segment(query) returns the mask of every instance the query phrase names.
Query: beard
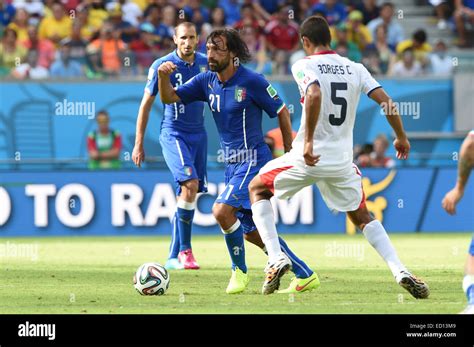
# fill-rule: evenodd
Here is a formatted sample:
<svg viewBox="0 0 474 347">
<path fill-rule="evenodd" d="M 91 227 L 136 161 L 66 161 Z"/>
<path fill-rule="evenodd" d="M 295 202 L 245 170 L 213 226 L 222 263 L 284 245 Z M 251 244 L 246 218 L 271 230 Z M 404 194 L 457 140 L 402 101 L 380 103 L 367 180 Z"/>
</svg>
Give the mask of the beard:
<svg viewBox="0 0 474 347">
<path fill-rule="evenodd" d="M 216 72 L 220 72 L 227 68 L 229 66 L 230 62 L 230 58 L 225 61 L 220 62 L 222 63 L 215 62 L 217 61 L 209 62 L 209 67 L 211 71 Z M 211 65 L 212 64 L 214 65 Z"/>
</svg>

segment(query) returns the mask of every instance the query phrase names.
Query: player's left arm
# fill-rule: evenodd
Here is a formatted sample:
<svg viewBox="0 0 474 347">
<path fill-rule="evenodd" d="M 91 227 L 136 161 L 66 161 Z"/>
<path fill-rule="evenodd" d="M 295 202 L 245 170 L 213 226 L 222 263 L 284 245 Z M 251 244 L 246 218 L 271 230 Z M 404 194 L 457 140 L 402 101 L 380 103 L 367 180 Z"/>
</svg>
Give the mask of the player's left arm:
<svg viewBox="0 0 474 347">
<path fill-rule="evenodd" d="M 279 127 L 281 131 L 283 140 L 284 148 L 285 153 L 290 151 L 292 146 L 292 132 L 291 117 L 289 111 L 286 107 L 281 108 L 283 109 L 278 114 Z"/>
<path fill-rule="evenodd" d="M 273 118 L 278 116 L 280 131 L 281 129 L 285 151 L 286 153 L 291 149 L 292 137 L 291 117 L 288 109 L 283 101 L 279 96 L 276 90 L 261 74 L 259 77 L 252 81 L 254 93 L 251 94 L 255 103 L 266 112 L 269 116 Z"/>
<path fill-rule="evenodd" d="M 393 143 L 394 146 L 397 152 L 397 159 L 407 159 L 409 154 L 410 148 L 411 147 L 405 132 L 402 121 L 397 109 L 396 105 L 384 90 L 383 88 L 379 87 L 370 92 L 369 93 L 369 97 L 375 101 L 381 106 L 385 113 L 387 121 L 395 132 L 396 138 Z"/>
<path fill-rule="evenodd" d="M 464 194 L 465 187 L 468 181 L 471 172 L 474 165 L 474 136 L 472 133 L 467 136 L 462 145 L 460 150 L 458 162 L 458 172 L 457 181 L 455 187 L 450 191 L 446 194 L 442 201 L 442 206 L 448 213 L 452 215 L 456 213 L 456 204 L 460 201 Z"/>
</svg>

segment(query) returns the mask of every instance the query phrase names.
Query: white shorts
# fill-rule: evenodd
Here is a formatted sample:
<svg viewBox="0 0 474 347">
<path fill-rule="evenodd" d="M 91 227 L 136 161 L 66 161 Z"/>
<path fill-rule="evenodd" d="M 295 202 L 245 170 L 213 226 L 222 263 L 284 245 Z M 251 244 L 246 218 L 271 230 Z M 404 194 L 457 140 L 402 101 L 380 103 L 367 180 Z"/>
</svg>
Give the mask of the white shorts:
<svg viewBox="0 0 474 347">
<path fill-rule="evenodd" d="M 324 201 L 330 210 L 342 212 L 355 211 L 365 204 L 365 196 L 362 187 L 361 173 L 355 164 L 347 172 L 337 176 L 318 175 L 314 168 L 305 167 L 301 162 L 288 153 L 280 157 L 272 160 L 259 170 L 259 175 L 262 181 L 273 194 L 279 199 L 288 199 L 305 187 L 314 184 L 316 184 Z"/>
</svg>

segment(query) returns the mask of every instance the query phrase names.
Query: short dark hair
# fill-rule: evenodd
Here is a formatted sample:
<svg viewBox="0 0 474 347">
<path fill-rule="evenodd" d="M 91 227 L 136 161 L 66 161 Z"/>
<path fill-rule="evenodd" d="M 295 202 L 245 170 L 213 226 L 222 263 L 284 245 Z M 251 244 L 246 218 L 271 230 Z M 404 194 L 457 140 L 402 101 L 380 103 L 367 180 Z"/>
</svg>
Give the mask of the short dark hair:
<svg viewBox="0 0 474 347">
<path fill-rule="evenodd" d="M 176 25 L 174 29 L 176 33 L 178 30 L 178 28 L 182 26 L 186 28 L 194 28 L 197 34 L 197 29 L 195 24 L 194 23 L 185 21 L 186 22 L 182 22 Z"/>
<path fill-rule="evenodd" d="M 427 36 L 426 32 L 422 29 L 418 29 L 420 30 L 415 31 L 413 35 L 413 39 L 418 42 L 422 43 L 426 42 Z"/>
<path fill-rule="evenodd" d="M 394 4 L 390 2 L 385 2 L 380 6 L 380 10 L 381 10 L 386 7 L 390 7 L 390 8 L 394 9 Z"/>
<path fill-rule="evenodd" d="M 319 15 L 315 15 L 308 18 L 303 22 L 300 28 L 300 34 L 301 38 L 306 37 L 315 45 L 322 45 L 326 46 L 330 44 L 331 40 L 331 36 L 329 26 L 325 18 Z"/>
<path fill-rule="evenodd" d="M 234 53 L 241 63 L 245 63 L 251 60 L 251 56 L 249 50 L 247 46 L 240 36 L 237 30 L 229 28 L 225 28 L 223 29 L 218 29 L 211 32 L 206 39 L 206 43 L 210 42 L 217 46 L 216 38 L 221 37 L 225 37 L 226 39 L 227 49 L 233 53 Z"/>
</svg>

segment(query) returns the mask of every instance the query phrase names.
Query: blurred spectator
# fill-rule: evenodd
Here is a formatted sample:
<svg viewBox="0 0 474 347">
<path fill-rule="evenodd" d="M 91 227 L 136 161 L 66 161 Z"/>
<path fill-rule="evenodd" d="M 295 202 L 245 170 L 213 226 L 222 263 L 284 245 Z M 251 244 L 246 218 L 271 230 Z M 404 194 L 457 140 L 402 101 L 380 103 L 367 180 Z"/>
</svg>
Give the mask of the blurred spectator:
<svg viewBox="0 0 474 347">
<path fill-rule="evenodd" d="M 0 27 L 2 26 L 7 27 L 9 24 L 13 19 L 15 15 L 16 10 L 14 6 L 10 4 L 7 0 L 0 0 Z"/>
<path fill-rule="evenodd" d="M 241 6 L 241 2 L 238 0 L 219 0 L 218 2 L 218 6 L 224 10 L 226 22 L 226 25 L 232 26 L 241 19 L 240 10 Z"/>
<path fill-rule="evenodd" d="M 392 47 L 387 43 L 386 36 L 386 27 L 383 25 L 379 25 L 376 30 L 375 40 L 372 44 L 367 46 L 364 55 L 363 62 L 364 64 L 372 74 L 386 74 L 390 69 L 395 61 L 394 47 Z"/>
<path fill-rule="evenodd" d="M 29 39 L 25 43 L 25 47 L 29 50 L 36 50 L 38 54 L 38 64 L 48 69 L 54 60 L 56 52 L 56 48 L 53 42 L 48 39 L 39 39 L 37 27 L 30 25 L 28 28 L 28 35 Z"/>
<path fill-rule="evenodd" d="M 394 6 L 391 2 L 387 2 L 382 5 L 380 9 L 380 16 L 377 18 L 369 22 L 367 26 L 371 33 L 373 38 L 375 36 L 375 32 L 377 27 L 382 24 L 387 28 L 387 40 L 388 44 L 395 47 L 398 43 L 404 39 L 403 30 L 401 26 L 397 21 L 393 20 L 394 10 Z"/>
<path fill-rule="evenodd" d="M 363 24 L 366 25 L 372 20 L 377 18 L 378 16 L 379 18 L 380 8 L 377 4 L 377 0 L 363 0 L 361 4 L 355 8 L 358 10 L 363 14 Z"/>
<path fill-rule="evenodd" d="M 109 15 L 106 9 L 102 0 L 91 0 L 90 4 L 91 5 L 87 6 L 88 12 L 88 16 L 87 23 L 92 29 L 95 33 L 99 32 L 104 22 L 108 19 Z"/>
<path fill-rule="evenodd" d="M 140 32 L 139 36 L 135 40 L 130 43 L 130 48 L 134 54 L 139 74 L 142 73 L 148 69 L 155 59 L 158 54 L 158 52 L 154 44 L 153 34 L 154 28 L 150 23 L 143 23 L 140 27 Z"/>
<path fill-rule="evenodd" d="M 18 10 L 19 9 L 25 9 L 29 15 L 30 16 L 37 20 L 44 15 L 44 5 L 42 1 L 40 0 L 16 0 L 13 2 L 13 6 Z M 0 0 L 1 3 L 2 0 Z"/>
<path fill-rule="evenodd" d="M 351 60 L 356 62 L 360 62 L 362 58 L 361 53 L 357 45 L 353 42 L 349 41 L 348 37 L 347 28 L 347 23 L 340 23 L 336 28 L 336 33 L 331 43 L 331 48 L 337 52 L 338 54 Z"/>
<path fill-rule="evenodd" d="M 256 35 L 260 36 L 261 32 L 262 29 L 265 23 L 263 22 L 261 26 L 255 15 L 255 13 L 252 5 L 246 4 L 241 7 L 241 19 L 237 22 L 234 24 L 234 28 L 239 31 L 243 29 L 244 27 L 248 27 L 250 26 L 254 28 L 254 31 Z"/>
<path fill-rule="evenodd" d="M 223 28 L 226 24 L 226 18 L 224 9 L 220 7 L 217 7 L 212 10 L 210 24 L 211 25 L 213 29 L 219 28 Z"/>
<path fill-rule="evenodd" d="M 17 37 L 18 43 L 23 44 L 28 40 L 28 24 L 29 16 L 25 9 L 17 9 L 15 16 L 13 20 L 7 27 L 13 29 L 17 33 Z"/>
<path fill-rule="evenodd" d="M 273 158 L 276 158 L 282 156 L 285 152 L 284 144 L 282 135 L 281 130 L 279 127 L 272 129 L 266 133 L 265 138 L 268 138 L 272 140 L 266 143 L 272 143 L 273 147 L 272 154 L 273 152 Z M 296 136 L 296 131 L 292 130 L 292 138 L 294 139 Z"/>
<path fill-rule="evenodd" d="M 371 144 L 365 144 L 358 150 L 354 151 L 355 157 L 355 164 L 360 167 L 370 167 L 371 165 L 371 154 L 373 151 L 373 145 Z"/>
<path fill-rule="evenodd" d="M 373 167 L 391 168 L 395 166 L 395 161 L 391 158 L 386 156 L 386 152 L 389 146 L 389 142 L 387 138 L 384 134 L 380 134 L 375 138 L 373 145 L 373 151 L 370 155 L 370 166 Z"/>
<path fill-rule="evenodd" d="M 299 48 L 299 40 L 298 25 L 289 19 L 289 15 L 290 7 L 285 5 L 280 7 L 280 8 L 274 19 L 269 22 L 264 29 L 267 42 L 267 46 L 273 55 L 273 59 L 276 66 L 275 71 L 286 73 L 289 57 L 294 52 Z"/>
<path fill-rule="evenodd" d="M 194 16 L 196 15 L 195 12 L 198 12 L 203 22 L 208 22 L 210 21 L 210 17 L 209 10 L 201 5 L 201 0 L 188 0 L 187 3 L 188 3 L 183 9 L 185 14 L 189 21 L 191 21 Z M 234 9 L 234 11 L 238 11 L 238 9 Z"/>
<path fill-rule="evenodd" d="M 174 35 L 174 29 L 177 24 L 177 11 L 175 7 L 171 5 L 168 5 L 163 8 L 162 13 L 163 18 L 162 21 L 163 24 L 170 29 L 170 35 Z"/>
<path fill-rule="evenodd" d="M 255 27 L 250 25 L 242 28 L 240 34 L 244 42 L 246 43 L 252 58 L 252 60 L 245 65 L 251 69 L 259 73 L 268 75 L 272 73 L 272 65 L 267 56 L 266 46 L 265 39 L 263 35 L 258 35 Z"/>
<path fill-rule="evenodd" d="M 109 11 L 109 21 L 112 25 L 114 29 L 114 33 L 120 37 L 122 41 L 128 44 L 136 37 L 138 33 L 138 29 L 128 22 L 123 20 L 123 14 L 122 9 L 120 4 L 115 4 L 115 7 Z"/>
<path fill-rule="evenodd" d="M 38 52 L 35 50 L 30 50 L 28 53 L 27 59 L 25 63 L 21 64 L 15 68 L 12 72 L 12 76 L 17 79 L 29 79 L 36 80 L 45 79 L 49 77 L 49 73 L 48 69 L 38 64 Z"/>
<path fill-rule="evenodd" d="M 160 49 L 167 50 L 171 50 L 173 41 L 172 40 L 173 32 L 173 28 L 169 27 L 162 23 L 161 18 L 161 11 L 159 7 L 155 5 L 151 5 L 148 9 L 148 15 L 145 22 L 152 24 L 154 28 L 153 35 L 154 44 L 158 45 Z"/>
<path fill-rule="evenodd" d="M 85 7 L 78 10 L 76 16 L 75 23 L 78 23 L 81 29 L 80 30 L 81 36 L 83 39 L 88 41 L 93 38 L 99 33 L 102 22 L 98 25 L 91 22 L 89 18 L 89 10 Z"/>
<path fill-rule="evenodd" d="M 0 76 L 5 76 L 9 74 L 11 70 L 22 63 L 26 57 L 28 52 L 26 48 L 22 46 L 17 43 L 17 35 L 15 31 L 10 28 L 6 28 L 0 45 Z"/>
<path fill-rule="evenodd" d="M 120 132 L 114 130 L 109 128 L 109 121 L 110 123 L 109 114 L 103 110 L 98 112 L 96 119 L 98 126 L 98 130 L 88 133 L 87 143 L 89 158 L 89 169 L 93 170 L 98 169 L 119 169 L 121 166 L 120 157 L 120 153 L 122 146 L 122 141 Z"/>
<path fill-rule="evenodd" d="M 91 56 L 94 71 L 107 75 L 111 75 L 112 76 L 120 74 L 122 66 L 122 55 L 126 49 L 126 45 L 118 36 L 113 33 L 113 27 L 111 23 L 105 21 L 100 33 L 100 37 L 89 44 L 87 48 L 88 52 Z"/>
<path fill-rule="evenodd" d="M 110 12 L 120 8 L 123 13 L 123 17 L 122 19 L 126 22 L 130 23 L 132 26 L 136 27 L 140 24 L 143 14 L 143 12 L 139 6 L 132 0 L 120 0 L 116 1 L 108 2 L 106 6 L 106 10 Z"/>
<path fill-rule="evenodd" d="M 59 2 L 55 2 L 52 6 L 52 16 L 44 17 L 40 23 L 38 33 L 40 39 L 48 39 L 57 44 L 63 39 L 71 35 L 72 27 L 72 22 L 70 18 L 66 16 L 63 4 Z"/>
<path fill-rule="evenodd" d="M 78 63 L 84 65 L 88 63 L 87 56 L 87 42 L 81 36 L 81 27 L 80 23 L 76 21 L 75 23 L 74 21 L 71 37 L 61 41 L 61 45 L 67 45 L 70 51 L 68 52 L 70 60 Z"/>
<path fill-rule="evenodd" d="M 294 3 L 295 16 L 294 20 L 298 23 L 302 23 L 305 19 L 311 15 L 311 5 L 309 1 L 305 0 L 297 0 L 292 2 Z"/>
<path fill-rule="evenodd" d="M 450 9 L 448 4 L 446 0 L 429 0 L 430 4 L 434 7 L 438 21 L 437 26 L 439 30 L 445 30 L 447 27 L 447 20 Z"/>
<path fill-rule="evenodd" d="M 50 71 L 51 77 L 56 78 L 76 78 L 84 76 L 84 72 L 82 66 L 79 62 L 72 60 L 70 55 L 71 53 L 71 47 L 67 44 L 63 44 L 60 49 L 59 56 L 57 60 L 51 65 Z"/>
<path fill-rule="evenodd" d="M 272 14 L 277 12 L 280 5 L 281 5 L 286 1 L 282 0 L 259 0 L 259 3 L 264 9 L 267 13 Z M 307 0 L 304 2 L 308 2 Z"/>
<path fill-rule="evenodd" d="M 372 36 L 368 28 L 362 23 L 363 17 L 362 12 L 355 10 L 349 13 L 347 24 L 348 41 L 355 43 L 358 46 L 359 50 L 363 51 L 367 45 L 372 44 Z"/>
<path fill-rule="evenodd" d="M 323 3 L 319 3 L 314 6 L 311 10 L 312 14 L 319 13 L 323 13 L 327 21 L 330 26 L 336 25 L 345 20 L 347 16 L 347 12 L 346 8 L 342 3 L 337 0 L 327 0 Z"/>
<path fill-rule="evenodd" d="M 436 44 L 434 50 L 430 55 L 429 60 L 430 58 L 430 70 L 433 75 L 438 76 L 447 76 L 452 74 L 454 68 L 453 63 L 453 57 L 447 54 L 447 47 L 443 40 L 439 40 Z"/>
<path fill-rule="evenodd" d="M 402 59 L 394 64 L 393 69 L 391 72 L 391 76 L 402 77 L 414 77 L 422 75 L 423 71 L 420 62 L 416 60 L 413 48 L 409 47 L 402 54 Z"/>
<path fill-rule="evenodd" d="M 396 50 L 399 55 L 403 52 L 408 48 L 412 48 L 415 55 L 415 59 L 420 62 L 423 68 L 428 65 L 428 55 L 432 50 L 431 45 L 426 42 L 427 38 L 426 32 L 422 29 L 418 29 L 412 34 L 412 39 L 406 40 L 401 42 L 397 45 Z"/>
<path fill-rule="evenodd" d="M 454 0 L 455 6 L 454 21 L 455 19 L 456 28 L 459 36 L 459 40 L 458 45 L 461 47 L 469 47 L 469 43 L 467 39 L 466 26 L 466 22 L 472 27 L 474 24 L 474 0 Z"/>
</svg>

